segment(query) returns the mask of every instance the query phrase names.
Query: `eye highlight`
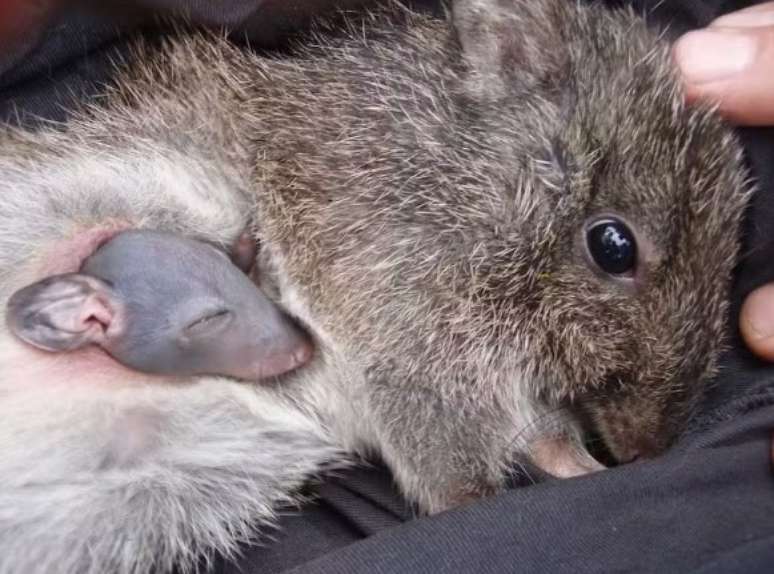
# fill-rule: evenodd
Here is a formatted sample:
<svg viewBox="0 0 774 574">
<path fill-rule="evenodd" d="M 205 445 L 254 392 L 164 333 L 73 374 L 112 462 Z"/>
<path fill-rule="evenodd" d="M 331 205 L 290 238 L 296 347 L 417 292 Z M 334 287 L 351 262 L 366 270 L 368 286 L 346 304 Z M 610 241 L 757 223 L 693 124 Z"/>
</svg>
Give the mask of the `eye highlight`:
<svg viewBox="0 0 774 574">
<path fill-rule="evenodd" d="M 591 258 L 601 271 L 611 275 L 629 275 L 633 273 L 637 264 L 637 244 L 632 231 L 624 222 L 613 218 L 605 218 L 592 223 L 586 230 L 586 244 Z"/>
</svg>

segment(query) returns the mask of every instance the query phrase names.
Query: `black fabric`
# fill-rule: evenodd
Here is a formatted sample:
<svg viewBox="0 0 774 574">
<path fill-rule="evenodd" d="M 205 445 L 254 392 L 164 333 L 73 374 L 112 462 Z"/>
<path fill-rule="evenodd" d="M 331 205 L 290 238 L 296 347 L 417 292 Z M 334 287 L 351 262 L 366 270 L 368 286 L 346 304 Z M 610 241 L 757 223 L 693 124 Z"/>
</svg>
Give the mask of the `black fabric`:
<svg viewBox="0 0 774 574">
<path fill-rule="evenodd" d="M 227 31 L 235 41 L 260 49 L 278 49 L 292 33 L 303 26 L 313 15 L 337 9 L 351 9 L 369 0 L 223 0 L 216 2 L 205 0 L 137 0 L 130 2 L 103 2 L 99 0 L 35 0 L 52 5 L 45 17 L 46 27 L 41 34 L 35 26 L 30 27 L 29 33 L 19 33 L 21 40 L 12 44 L 0 37 L 0 121 L 32 126 L 42 120 L 63 121 L 79 103 L 95 97 L 109 78 L 116 62 L 121 60 L 130 44 L 129 39 L 138 34 L 152 36 L 160 34 L 176 23 L 184 22 Z M 417 4 L 429 3 L 419 0 Z"/>
<path fill-rule="evenodd" d="M 493 572 L 597 573 L 606 572 L 771 572 L 774 565 L 774 500 L 768 454 L 770 429 L 774 416 L 774 404 L 724 426 L 701 438 L 701 447 L 673 453 L 656 462 L 635 464 L 562 483 L 553 482 L 520 489 L 461 509 L 394 528 L 306 564 L 292 572 L 320 573 Z M 769 567 L 761 570 L 749 569 L 756 564 Z M 744 570 L 728 570 L 737 562 Z"/>
<path fill-rule="evenodd" d="M 315 501 L 283 513 L 277 529 L 260 544 L 246 546 L 236 562 L 218 561 L 211 570 L 217 574 L 257 574 L 288 571 L 309 573 L 396 572 L 686 572 L 698 574 L 770 573 L 774 571 L 774 482 L 769 455 L 771 431 L 774 427 L 774 367 L 756 361 L 736 339 L 719 378 L 680 443 L 665 457 L 567 481 L 544 481 L 430 518 L 416 519 L 410 506 L 397 493 L 387 470 L 377 464 L 331 476 L 309 490 Z M 141 0 L 124 4 L 94 2 L 71 5 L 50 14 L 44 31 L 0 52 L 0 119 L 32 126 L 41 119 L 63 120 L 75 103 L 93 97 L 110 75 L 111 61 L 125 52 L 128 38 L 139 31 L 148 35 L 161 34 L 168 16 L 183 16 L 199 24 L 228 27 L 237 41 L 247 41 L 253 46 L 277 46 L 285 35 L 317 11 L 328 9 L 335 0 L 226 0 L 216 3 L 199 0 Z M 760 184 L 746 226 L 745 260 L 738 270 L 734 291 L 734 313 L 747 292 L 774 278 L 774 231 L 774 129 L 741 130 L 752 172 Z M 706 23 L 719 14 L 755 3 L 717 0 L 636 0 L 628 2 L 671 37 Z M 625 4 L 624 0 L 608 0 L 609 5 Z M 735 332 L 735 315 L 729 327 Z"/>
</svg>

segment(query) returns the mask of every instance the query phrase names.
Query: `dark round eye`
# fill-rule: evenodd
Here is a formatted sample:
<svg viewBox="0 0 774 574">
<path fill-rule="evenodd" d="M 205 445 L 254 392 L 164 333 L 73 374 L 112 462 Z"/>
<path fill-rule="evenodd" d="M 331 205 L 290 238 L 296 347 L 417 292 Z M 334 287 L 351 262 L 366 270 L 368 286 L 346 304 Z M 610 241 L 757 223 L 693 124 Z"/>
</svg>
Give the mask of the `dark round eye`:
<svg viewBox="0 0 774 574">
<path fill-rule="evenodd" d="M 605 219 L 594 223 L 587 230 L 586 239 L 589 252 L 592 258 L 602 271 L 614 275 L 621 275 L 629 273 L 634 269 L 637 262 L 637 246 L 632 232 L 627 225 L 616 219 Z"/>
</svg>

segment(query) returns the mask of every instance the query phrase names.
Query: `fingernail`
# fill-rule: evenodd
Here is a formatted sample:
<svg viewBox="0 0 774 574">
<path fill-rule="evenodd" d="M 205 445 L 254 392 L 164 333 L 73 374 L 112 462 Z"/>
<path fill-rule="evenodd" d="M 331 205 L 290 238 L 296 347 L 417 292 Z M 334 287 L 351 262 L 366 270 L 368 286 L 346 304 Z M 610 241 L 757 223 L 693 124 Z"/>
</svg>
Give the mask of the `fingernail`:
<svg viewBox="0 0 774 574">
<path fill-rule="evenodd" d="M 689 83 L 701 84 L 726 79 L 747 69 L 754 61 L 758 47 L 756 39 L 750 35 L 724 31 L 700 30 L 685 34 L 675 45 L 675 58 L 684 76 Z"/>
<path fill-rule="evenodd" d="M 716 27 L 750 27 L 754 28 L 768 26 L 774 24 L 774 9 L 768 5 L 766 9 L 762 9 L 758 6 L 736 12 L 720 17 L 712 22 L 711 26 Z"/>
<path fill-rule="evenodd" d="M 770 338 L 774 336 L 774 285 L 767 285 L 753 292 L 746 300 L 743 309 L 743 318 L 747 325 L 748 334 L 757 340 L 762 340 Z"/>
</svg>

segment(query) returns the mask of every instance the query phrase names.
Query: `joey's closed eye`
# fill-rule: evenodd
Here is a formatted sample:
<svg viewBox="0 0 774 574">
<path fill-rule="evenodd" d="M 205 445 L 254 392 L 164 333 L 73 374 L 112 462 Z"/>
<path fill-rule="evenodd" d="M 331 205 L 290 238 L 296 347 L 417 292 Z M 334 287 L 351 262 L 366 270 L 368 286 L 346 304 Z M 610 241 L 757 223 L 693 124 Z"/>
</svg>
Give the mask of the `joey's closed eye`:
<svg viewBox="0 0 774 574">
<path fill-rule="evenodd" d="M 617 218 L 605 217 L 593 221 L 587 226 L 585 234 L 586 246 L 590 257 L 594 264 L 604 273 L 616 276 L 630 276 L 634 274 L 638 261 L 638 248 L 634 233 L 627 224 Z"/>
<path fill-rule="evenodd" d="M 204 336 L 212 336 L 222 331 L 233 320 L 233 313 L 227 309 L 217 309 L 212 311 L 199 315 L 188 323 L 183 329 L 181 334 L 184 339 L 198 338 Z"/>
</svg>

